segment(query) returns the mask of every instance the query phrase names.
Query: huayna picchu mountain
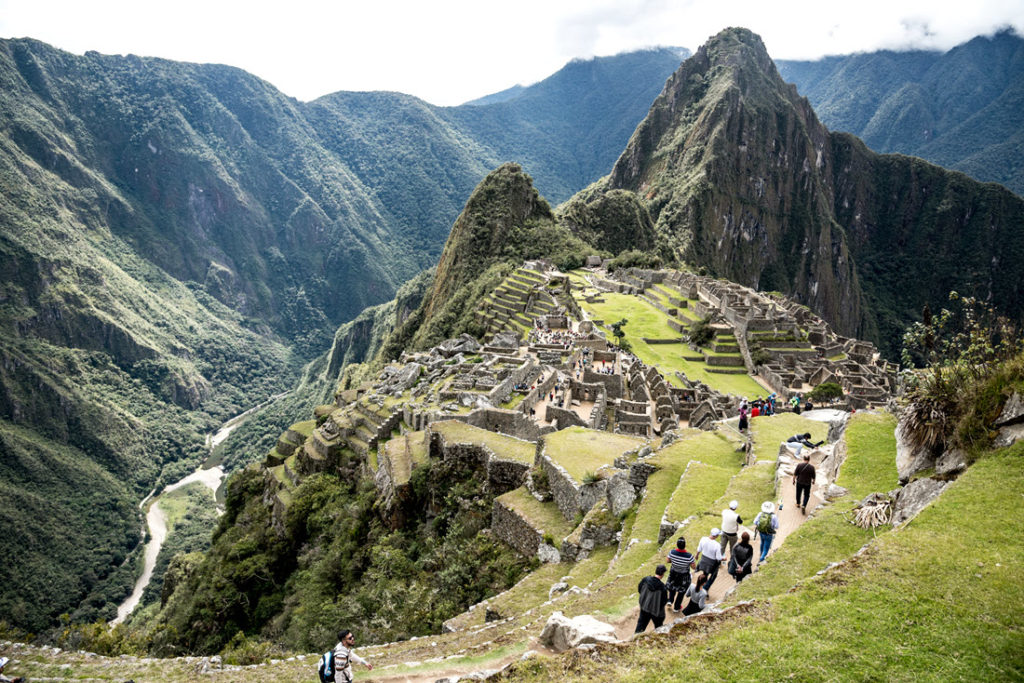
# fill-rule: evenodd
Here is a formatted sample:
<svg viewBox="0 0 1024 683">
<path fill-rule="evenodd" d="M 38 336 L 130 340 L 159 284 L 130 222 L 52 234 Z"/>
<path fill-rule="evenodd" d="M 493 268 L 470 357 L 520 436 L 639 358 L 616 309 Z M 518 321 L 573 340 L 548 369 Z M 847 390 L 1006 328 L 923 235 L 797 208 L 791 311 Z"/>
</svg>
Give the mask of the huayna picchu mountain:
<svg viewBox="0 0 1024 683">
<path fill-rule="evenodd" d="M 762 289 L 784 291 L 817 311 L 844 333 L 874 339 L 893 356 L 905 325 L 927 302 L 937 309 L 951 290 L 977 295 L 1016 319 L 1024 312 L 1024 250 L 1019 233 L 1024 221 L 1024 201 L 998 185 L 977 182 L 911 157 L 874 154 L 850 134 L 830 133 L 818 120 L 808 102 L 780 78 L 759 37 L 744 29 L 728 29 L 709 41 L 671 77 L 604 183 L 606 190 L 633 190 L 646 205 L 658 236 L 676 258 L 720 276 Z"/>
</svg>

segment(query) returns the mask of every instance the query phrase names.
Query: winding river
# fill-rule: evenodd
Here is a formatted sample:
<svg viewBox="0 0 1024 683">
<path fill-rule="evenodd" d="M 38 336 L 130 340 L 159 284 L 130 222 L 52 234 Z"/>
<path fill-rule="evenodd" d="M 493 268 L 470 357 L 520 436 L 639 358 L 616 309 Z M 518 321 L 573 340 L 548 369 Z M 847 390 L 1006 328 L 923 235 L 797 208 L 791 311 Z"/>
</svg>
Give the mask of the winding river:
<svg viewBox="0 0 1024 683">
<path fill-rule="evenodd" d="M 162 495 L 198 481 L 211 489 L 215 499 L 219 499 L 218 493 L 225 477 L 224 469 L 211 457 L 215 447 L 225 440 L 235 428 L 242 424 L 249 415 L 284 396 L 290 392 L 282 392 L 226 421 L 215 433 L 207 436 L 206 445 L 211 454 L 199 468 L 176 482 L 165 487 L 160 495 L 154 496 L 155 489 L 140 502 L 140 510 L 148 507 L 145 524 L 149 531 L 151 540 L 145 546 L 143 571 L 136 583 L 131 594 L 118 608 L 116 618 L 110 622 L 111 627 L 120 623 L 129 616 L 138 604 L 146 587 L 151 579 L 157 558 L 167 535 L 167 522 L 165 513 L 158 503 Z"/>
</svg>

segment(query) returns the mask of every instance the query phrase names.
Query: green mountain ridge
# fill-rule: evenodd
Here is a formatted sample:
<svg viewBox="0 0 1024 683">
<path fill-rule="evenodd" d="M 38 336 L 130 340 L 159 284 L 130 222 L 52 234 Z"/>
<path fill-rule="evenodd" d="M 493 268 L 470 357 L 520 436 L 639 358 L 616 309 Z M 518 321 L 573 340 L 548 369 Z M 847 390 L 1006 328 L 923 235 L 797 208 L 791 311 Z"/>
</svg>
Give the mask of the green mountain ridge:
<svg viewBox="0 0 1024 683">
<path fill-rule="evenodd" d="M 1017 227 L 1024 222 L 1024 200 L 995 184 L 982 184 L 910 156 L 876 155 L 849 134 L 831 133 L 819 122 L 808 101 L 781 80 L 758 37 L 743 29 L 728 29 L 711 40 L 677 70 L 633 136 L 605 184 L 606 190 L 632 190 L 644 200 L 660 240 L 670 247 L 675 258 L 708 269 L 713 274 L 762 289 L 779 290 L 810 306 L 843 333 L 873 340 L 894 358 L 903 327 L 917 316 L 926 302 L 938 310 L 949 291 L 956 290 L 990 300 L 1007 315 L 1018 319 L 1024 312 Z"/>
<path fill-rule="evenodd" d="M 857 134 L 874 152 L 912 154 L 983 181 L 999 182 L 1018 195 L 1024 195 L 1024 174 L 1015 159 L 1020 157 L 1024 120 L 1020 104 L 1024 69 L 1024 39 L 1007 29 L 992 36 L 977 37 L 946 52 L 911 51 L 901 52 L 886 51 L 826 58 L 812 62 L 777 60 L 780 75 L 809 99 L 822 122 L 832 130 Z"/>
<path fill-rule="evenodd" d="M 42 487 L 45 449 L 59 459 L 98 463 L 102 471 L 86 466 L 71 504 L 118 481 L 117 501 L 141 499 L 152 487 L 176 480 L 204 457 L 203 438 L 221 421 L 280 391 L 297 377 L 301 363 L 329 346 L 335 327 L 392 298 L 400 285 L 436 260 L 453 217 L 478 179 L 506 153 L 548 161 L 553 183 L 567 195 L 576 189 L 564 169 L 592 181 L 578 163 L 554 160 L 572 140 L 549 152 L 553 134 L 529 144 L 537 130 L 557 119 L 558 107 L 532 122 L 527 107 L 444 109 L 395 93 L 341 93 L 303 105 L 239 69 L 129 56 L 71 55 L 30 39 L 0 41 L 0 322 L 0 409 L 5 455 L 27 466 L 4 469 L 0 484 L 28 491 Z M 39 507 L 12 496 L 0 508 L 4 523 L 0 550 L 23 560 L 3 568 L 0 607 L 20 627 L 40 632 L 85 600 L 89 608 L 74 619 L 108 616 L 133 579 L 117 569 L 138 536 L 138 512 L 118 502 L 102 536 L 111 553 L 94 553 L 83 543 L 66 556 L 67 575 L 37 601 L 29 575 L 48 576 L 46 549 L 67 530 L 59 517 L 40 524 Z M 614 77 L 586 105 L 603 99 L 638 119 L 678 57 L 667 53 L 593 66 L 600 73 L 646 68 L 641 84 Z M 543 105 L 553 89 L 540 83 L 529 90 L 536 106 Z M 504 151 L 473 135 L 499 130 Z M 261 422 L 272 434 L 288 423 L 279 406 L 275 422 Z M 280 404 L 306 409 L 306 395 L 287 398 Z M 227 461 L 237 465 L 250 452 L 242 448 Z M 633 122 L 615 122 L 624 141 Z M 365 339 L 353 353 L 374 345 Z"/>
</svg>

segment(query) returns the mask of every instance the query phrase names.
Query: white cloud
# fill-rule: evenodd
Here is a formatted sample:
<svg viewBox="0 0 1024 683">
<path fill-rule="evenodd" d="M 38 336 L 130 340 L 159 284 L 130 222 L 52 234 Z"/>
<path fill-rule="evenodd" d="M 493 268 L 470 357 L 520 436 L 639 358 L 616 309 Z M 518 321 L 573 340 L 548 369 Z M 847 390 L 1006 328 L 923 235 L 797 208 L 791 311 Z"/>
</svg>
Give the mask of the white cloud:
<svg viewBox="0 0 1024 683">
<path fill-rule="evenodd" d="M 410 93 L 439 104 L 454 104 L 519 83 L 530 83 L 549 75 L 571 58 L 610 54 L 657 44 L 695 48 L 726 26 L 746 26 L 761 35 L 773 58 L 803 59 L 860 51 L 917 48 L 943 49 L 1009 24 L 1024 34 L 1024 3 L 1019 0 L 863 0 L 854 5 L 805 0 L 779 2 L 740 0 L 521 0 L 511 4 L 463 0 L 380 0 L 373 2 L 186 0 L 160 4 L 135 0 L 0 0 L 0 36 L 31 36 L 74 52 L 134 53 L 190 61 L 226 63 L 246 69 L 299 99 L 310 99 L 337 90 L 385 89 Z"/>
</svg>

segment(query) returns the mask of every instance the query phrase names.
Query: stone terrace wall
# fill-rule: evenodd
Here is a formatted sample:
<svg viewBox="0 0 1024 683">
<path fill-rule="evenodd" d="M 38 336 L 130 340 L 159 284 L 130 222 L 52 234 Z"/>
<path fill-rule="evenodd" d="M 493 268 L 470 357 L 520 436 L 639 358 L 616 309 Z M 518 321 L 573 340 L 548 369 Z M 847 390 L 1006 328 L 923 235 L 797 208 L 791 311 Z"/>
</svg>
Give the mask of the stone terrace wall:
<svg viewBox="0 0 1024 683">
<path fill-rule="evenodd" d="M 495 499 L 492 512 L 491 530 L 496 537 L 510 546 L 526 557 L 535 557 L 542 540 L 542 536 L 540 532 L 532 527 L 529 522 L 513 510 L 502 504 L 499 500 Z"/>
<path fill-rule="evenodd" d="M 429 430 L 430 457 L 469 466 L 485 472 L 487 488 L 492 492 L 498 495 L 522 486 L 525 482 L 530 465 L 516 461 L 501 458 L 484 444 L 447 443 L 442 433 Z"/>
</svg>

